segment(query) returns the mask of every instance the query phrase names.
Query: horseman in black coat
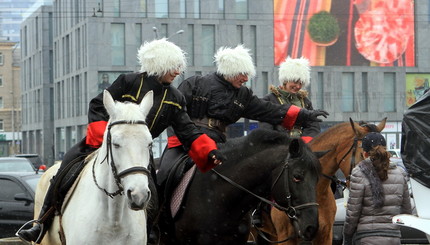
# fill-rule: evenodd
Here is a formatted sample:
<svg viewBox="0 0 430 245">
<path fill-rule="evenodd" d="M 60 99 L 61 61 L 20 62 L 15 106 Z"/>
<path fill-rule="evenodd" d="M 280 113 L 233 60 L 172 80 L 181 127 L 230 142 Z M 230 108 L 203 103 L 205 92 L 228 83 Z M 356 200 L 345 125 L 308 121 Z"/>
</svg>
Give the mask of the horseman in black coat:
<svg viewBox="0 0 430 245">
<path fill-rule="evenodd" d="M 186 67 L 185 54 L 179 47 L 165 39 L 151 41 L 141 46 L 138 52 L 138 56 L 141 67 L 140 72 L 120 75 L 108 89 L 114 100 L 123 102 L 127 101 L 135 103 L 140 103 L 146 93 L 152 90 L 154 94 L 154 103 L 147 117 L 146 121 L 153 138 L 158 137 L 168 126 L 172 127 L 179 140 L 189 151 L 190 156 L 199 168 L 205 170 L 220 163 L 223 157 L 217 150 L 216 143 L 209 137 L 198 129 L 185 111 L 186 102 L 181 92 L 171 85 L 176 76 L 183 72 Z M 21 231 L 18 235 L 22 240 L 40 242 L 44 234 L 51 224 L 55 209 L 61 208 L 61 203 L 65 195 L 85 164 L 84 158 L 100 147 L 102 143 L 103 137 L 109 118 L 103 104 L 103 93 L 101 93 L 90 101 L 88 116 L 89 122 L 86 137 L 68 151 L 64 157 L 62 164 L 56 175 L 51 181 L 40 215 L 39 222 L 30 229 Z M 153 219 L 152 214 L 158 211 L 149 210 L 148 216 L 149 232 Z M 152 207 L 157 208 L 158 204 L 154 199 L 158 195 L 152 195 Z M 156 192 L 154 182 L 150 184 L 151 191 Z M 58 176 L 67 176 L 67 182 Z M 44 230 L 41 229 L 40 223 L 44 223 Z M 152 177 L 155 178 L 155 170 L 153 169 Z M 60 191 L 55 187 L 60 185 Z M 41 238 L 36 241 L 41 233 Z M 55 196 L 59 192 L 60 196 Z"/>
<path fill-rule="evenodd" d="M 270 93 L 263 97 L 263 100 L 270 101 L 271 103 L 283 105 L 284 104 L 294 105 L 309 110 L 313 110 L 312 102 L 308 99 L 308 93 L 305 89 L 310 83 L 310 71 L 309 60 L 303 57 L 295 59 L 288 57 L 285 61 L 280 64 L 278 79 L 280 85 L 277 87 L 270 85 Z M 293 126 L 294 127 L 290 129 L 267 123 L 260 123 L 260 127 L 263 128 L 276 129 L 282 131 L 287 131 L 292 136 L 300 137 L 307 143 L 313 139 L 317 135 L 321 132 L 319 122 L 314 121 L 310 121 L 302 124 Z"/>
<path fill-rule="evenodd" d="M 320 122 L 319 116 L 328 117 L 328 112 L 321 110 L 309 110 L 290 104 L 277 105 L 260 99 L 253 94 L 252 90 L 247 87 L 242 85 L 247 82 L 249 78 L 255 75 L 255 69 L 252 58 L 249 52 L 242 44 L 234 48 L 221 47 L 215 55 L 215 60 L 217 68 L 216 72 L 203 76 L 193 76 L 183 81 L 178 88 L 184 95 L 186 100 L 187 112 L 190 117 L 201 130 L 218 143 L 225 142 L 226 138 L 225 131 L 227 126 L 238 121 L 242 117 L 260 121 L 267 122 L 273 125 L 282 125 L 285 129 L 290 129 L 297 125 L 301 125 L 308 122 Z M 159 190 L 163 190 L 165 182 L 168 177 L 173 166 L 180 161 L 186 152 L 178 138 L 172 131 L 168 131 L 169 135 L 168 144 L 162 156 L 160 163 L 160 168 L 157 174 L 157 181 L 160 186 Z"/>
</svg>

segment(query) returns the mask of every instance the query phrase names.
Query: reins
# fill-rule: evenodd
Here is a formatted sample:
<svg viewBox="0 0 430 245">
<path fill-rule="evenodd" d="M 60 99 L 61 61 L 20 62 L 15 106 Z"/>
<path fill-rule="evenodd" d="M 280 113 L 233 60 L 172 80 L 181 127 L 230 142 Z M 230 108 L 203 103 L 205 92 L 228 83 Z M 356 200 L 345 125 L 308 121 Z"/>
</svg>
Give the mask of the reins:
<svg viewBox="0 0 430 245">
<path fill-rule="evenodd" d="M 288 206 L 284 207 L 276 203 L 258 195 L 250 191 L 244 187 L 238 184 L 229 178 L 213 169 L 211 170 L 215 173 L 220 177 L 235 187 L 253 196 L 261 201 L 278 209 L 285 212 L 288 216 L 294 223 L 298 221 L 296 214 L 296 210 L 298 210 L 314 206 L 318 206 L 318 203 L 315 202 L 307 203 L 295 206 L 292 206 L 291 201 L 291 195 L 289 191 L 289 186 L 287 180 L 287 195 L 286 195 Z M 291 236 L 281 241 L 272 241 L 265 236 L 258 227 L 254 226 L 261 237 L 268 242 L 273 243 L 281 243 L 289 240 L 296 237 L 297 235 Z M 273 183 L 271 189 L 272 190 L 284 172 L 287 171 L 288 176 L 288 168 L 289 170 L 288 159 L 283 166 L 279 174 Z"/>
<path fill-rule="evenodd" d="M 115 192 L 110 192 L 100 186 L 97 181 L 95 174 L 95 164 L 97 160 L 97 156 L 94 162 L 92 168 L 92 173 L 94 182 L 98 188 L 104 192 L 108 196 L 112 198 L 117 195 L 122 195 L 124 189 L 121 183 L 121 179 L 131 174 L 137 173 L 141 173 L 150 176 L 150 170 L 147 168 L 141 166 L 137 166 L 126 169 L 118 173 L 112 154 L 112 148 L 111 135 L 110 131 L 112 127 L 116 125 L 127 124 L 138 124 L 147 126 L 146 122 L 141 120 L 137 121 L 133 121 L 119 120 L 121 121 L 116 121 L 109 124 L 107 130 L 108 130 L 107 135 L 106 141 L 107 147 L 107 152 L 105 158 L 99 163 L 101 164 L 105 161 L 110 164 L 111 170 L 114 177 L 115 183 L 118 188 Z M 108 160 L 111 159 L 111 161 Z"/>
</svg>

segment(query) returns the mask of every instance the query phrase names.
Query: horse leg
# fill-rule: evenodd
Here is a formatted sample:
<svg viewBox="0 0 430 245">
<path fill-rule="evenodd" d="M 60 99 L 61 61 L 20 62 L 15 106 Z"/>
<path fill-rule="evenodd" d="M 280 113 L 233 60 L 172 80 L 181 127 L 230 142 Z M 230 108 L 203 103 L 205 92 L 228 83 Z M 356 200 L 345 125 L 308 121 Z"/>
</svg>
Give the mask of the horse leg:
<svg viewBox="0 0 430 245">
<path fill-rule="evenodd" d="M 316 236 L 313 241 L 313 244 L 324 245 L 332 245 L 333 234 L 332 233 L 335 215 L 336 213 L 336 203 L 332 191 L 329 185 L 325 191 L 317 194 L 317 200 L 319 204 L 319 229 Z"/>
</svg>

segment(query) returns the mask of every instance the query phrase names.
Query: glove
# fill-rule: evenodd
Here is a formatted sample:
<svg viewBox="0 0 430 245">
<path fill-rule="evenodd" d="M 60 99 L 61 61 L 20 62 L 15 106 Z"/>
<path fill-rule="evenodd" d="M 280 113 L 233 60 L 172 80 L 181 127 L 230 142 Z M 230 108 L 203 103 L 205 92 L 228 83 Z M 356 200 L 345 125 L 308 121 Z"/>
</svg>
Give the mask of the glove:
<svg viewBox="0 0 430 245">
<path fill-rule="evenodd" d="M 227 160 L 227 158 L 220 152 L 222 151 L 217 150 L 213 150 L 209 152 L 208 156 L 209 160 L 214 161 L 218 160 L 219 161 L 221 162 L 218 165 Z"/>
<path fill-rule="evenodd" d="M 303 124 L 308 121 L 318 122 L 322 122 L 322 119 L 320 119 L 317 117 L 322 116 L 326 118 L 330 114 L 324 110 L 316 109 L 318 110 L 313 110 L 301 109 L 298 115 L 297 120 L 300 124 Z"/>
</svg>

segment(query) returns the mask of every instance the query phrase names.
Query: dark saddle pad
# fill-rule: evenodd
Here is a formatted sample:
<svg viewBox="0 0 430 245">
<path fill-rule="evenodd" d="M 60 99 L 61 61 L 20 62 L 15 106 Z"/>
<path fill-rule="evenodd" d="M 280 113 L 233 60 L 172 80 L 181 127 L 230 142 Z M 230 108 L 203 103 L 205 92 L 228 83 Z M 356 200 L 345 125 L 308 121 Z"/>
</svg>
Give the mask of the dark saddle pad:
<svg viewBox="0 0 430 245">
<path fill-rule="evenodd" d="M 184 155 L 175 162 L 167 178 L 166 184 L 164 192 L 165 201 L 166 204 L 170 204 L 172 194 L 178 185 L 185 174 L 194 164 L 194 163 L 188 155 Z"/>
</svg>

